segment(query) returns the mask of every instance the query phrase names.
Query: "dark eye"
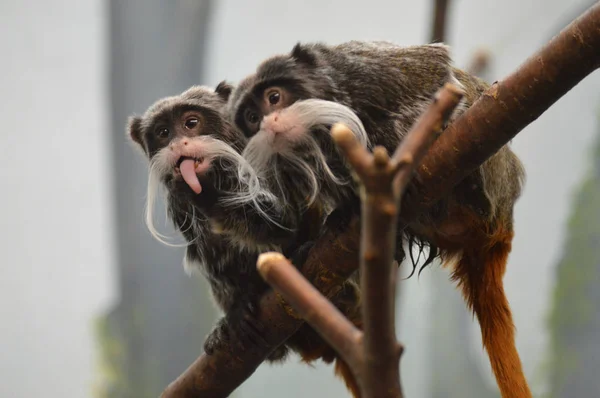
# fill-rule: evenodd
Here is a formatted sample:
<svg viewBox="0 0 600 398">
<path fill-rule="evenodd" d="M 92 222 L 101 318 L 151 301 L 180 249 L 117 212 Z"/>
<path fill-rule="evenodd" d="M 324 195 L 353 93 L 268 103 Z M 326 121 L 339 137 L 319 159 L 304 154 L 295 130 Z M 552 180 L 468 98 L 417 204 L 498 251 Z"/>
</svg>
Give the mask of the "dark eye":
<svg viewBox="0 0 600 398">
<path fill-rule="evenodd" d="M 199 122 L 198 118 L 195 117 L 191 117 L 186 120 L 184 125 L 186 129 L 190 129 L 189 130 L 193 129 L 197 126 Z"/>
<path fill-rule="evenodd" d="M 259 117 L 257 113 L 249 110 L 249 111 L 246 112 L 246 119 L 249 124 L 254 124 L 258 123 L 259 119 Z"/>
<path fill-rule="evenodd" d="M 272 91 L 268 96 L 269 103 L 272 105 L 277 105 L 275 104 L 279 103 L 281 95 L 280 94 L 278 91 Z"/>
<path fill-rule="evenodd" d="M 166 138 L 169 134 L 169 129 L 167 128 L 161 128 L 157 130 L 157 136 L 160 138 Z"/>
</svg>

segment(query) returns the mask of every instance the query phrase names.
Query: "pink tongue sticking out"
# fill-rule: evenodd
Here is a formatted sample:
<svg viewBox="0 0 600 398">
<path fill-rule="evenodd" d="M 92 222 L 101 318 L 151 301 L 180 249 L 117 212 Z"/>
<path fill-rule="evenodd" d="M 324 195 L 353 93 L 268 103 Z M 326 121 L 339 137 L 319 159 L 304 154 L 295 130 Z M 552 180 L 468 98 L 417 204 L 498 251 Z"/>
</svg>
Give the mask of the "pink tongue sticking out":
<svg viewBox="0 0 600 398">
<path fill-rule="evenodd" d="M 191 159 L 184 159 L 180 165 L 180 171 L 182 176 L 184 180 L 189 186 L 196 194 L 200 194 L 202 190 L 201 185 L 196 174 L 195 165 L 195 160 Z"/>
</svg>

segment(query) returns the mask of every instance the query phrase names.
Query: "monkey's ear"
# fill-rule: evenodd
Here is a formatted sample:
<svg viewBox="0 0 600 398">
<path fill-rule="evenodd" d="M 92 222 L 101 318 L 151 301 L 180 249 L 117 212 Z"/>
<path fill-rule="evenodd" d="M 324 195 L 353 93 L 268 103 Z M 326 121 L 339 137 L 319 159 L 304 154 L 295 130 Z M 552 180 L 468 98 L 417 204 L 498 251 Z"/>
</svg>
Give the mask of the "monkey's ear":
<svg viewBox="0 0 600 398">
<path fill-rule="evenodd" d="M 224 101 L 228 101 L 229 97 L 233 90 L 233 85 L 229 84 L 227 81 L 223 80 L 216 86 L 215 91 Z"/>
<path fill-rule="evenodd" d="M 142 138 L 142 128 L 141 124 L 142 122 L 142 118 L 137 116 L 133 116 L 128 119 L 127 128 L 127 134 L 134 142 L 138 144 L 144 149 Z"/>
<path fill-rule="evenodd" d="M 302 45 L 299 41 L 293 48 L 290 54 L 293 59 L 300 63 L 310 66 L 317 66 L 317 54 L 313 51 L 307 47 Z"/>
</svg>

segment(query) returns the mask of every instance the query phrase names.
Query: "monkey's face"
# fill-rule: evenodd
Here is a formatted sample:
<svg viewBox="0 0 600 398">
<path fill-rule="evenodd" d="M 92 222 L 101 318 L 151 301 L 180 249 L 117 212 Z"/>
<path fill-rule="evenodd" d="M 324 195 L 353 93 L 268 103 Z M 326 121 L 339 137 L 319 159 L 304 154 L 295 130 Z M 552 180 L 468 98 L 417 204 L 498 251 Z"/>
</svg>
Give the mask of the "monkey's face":
<svg viewBox="0 0 600 398">
<path fill-rule="evenodd" d="M 266 117 L 273 113 L 288 107 L 302 97 L 284 86 L 268 86 L 263 90 L 256 90 L 255 95 L 249 96 L 239 111 L 240 115 L 237 124 L 244 132 L 247 137 L 251 137 L 259 131 L 261 124 Z"/>
<path fill-rule="evenodd" d="M 328 196 L 338 185 L 348 183 L 348 172 L 329 134 L 330 125 L 338 120 L 329 119 L 327 112 L 332 110 L 327 103 L 305 102 L 310 99 L 332 100 L 336 98 L 334 81 L 326 66 L 312 49 L 298 45 L 287 55 L 275 56 L 262 63 L 254 74 L 243 80 L 233 92 L 228 104 L 228 115 L 250 140 L 242 153 L 257 173 L 270 182 L 272 189 L 278 189 L 279 193 L 289 201 L 299 200 L 309 204 L 319 196 Z M 301 103 L 308 104 L 291 112 L 286 111 Z"/>
<path fill-rule="evenodd" d="M 226 100 L 217 92 L 201 87 L 193 87 L 180 95 L 159 100 L 147 110 L 143 116 L 131 118 L 129 124 L 129 135 L 142 149 L 150 161 L 151 170 L 170 188 L 186 185 L 197 194 L 201 194 L 202 186 L 198 178 L 219 177 L 219 169 L 235 161 L 236 155 L 246 143 L 245 137 L 222 117 L 221 112 Z M 214 162 L 223 157 L 225 162 Z"/>
<path fill-rule="evenodd" d="M 274 190 L 290 204 L 309 198 L 308 205 L 316 198 L 322 178 L 319 173 L 323 168 L 318 164 L 326 164 L 321 152 L 321 145 L 312 136 L 319 136 L 324 139 L 328 134 L 328 130 L 321 125 L 320 134 L 315 132 L 317 125 L 311 130 L 307 130 L 296 124 L 294 119 L 289 117 L 280 117 L 281 113 L 306 96 L 301 90 L 297 90 L 298 85 L 294 86 L 292 82 L 264 80 L 250 89 L 236 111 L 235 122 L 249 140 L 243 154 L 253 168 L 262 178 L 270 183 L 270 188 Z"/>
<path fill-rule="evenodd" d="M 129 122 L 128 133 L 132 140 L 142 149 L 149 161 L 148 207 L 151 207 L 158 185 L 162 183 L 166 186 L 171 198 L 186 198 L 200 205 L 215 200 L 216 193 L 222 191 L 232 202 L 236 197 L 247 196 L 258 187 L 258 179 L 240 153 L 247 141 L 244 135 L 224 118 L 222 113 L 230 89 L 220 84 L 215 91 L 202 87 L 193 87 L 180 95 L 159 100 L 147 110 L 142 117 L 132 117 Z"/>
<path fill-rule="evenodd" d="M 229 101 L 229 113 L 235 123 L 244 133 L 248 138 L 259 132 L 260 125 L 264 118 L 274 112 L 288 107 L 299 100 L 314 98 L 332 100 L 335 96 L 335 86 L 325 66 L 320 63 L 318 55 L 308 47 L 296 45 L 292 51 L 288 54 L 271 57 L 258 66 L 256 72 L 243 80 L 233 92 Z"/>
</svg>

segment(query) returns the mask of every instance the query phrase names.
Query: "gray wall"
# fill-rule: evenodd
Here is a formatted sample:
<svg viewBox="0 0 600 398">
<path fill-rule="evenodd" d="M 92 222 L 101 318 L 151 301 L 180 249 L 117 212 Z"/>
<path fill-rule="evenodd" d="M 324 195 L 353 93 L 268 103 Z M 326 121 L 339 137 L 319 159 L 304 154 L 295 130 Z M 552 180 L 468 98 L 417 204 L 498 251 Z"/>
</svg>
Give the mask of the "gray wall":
<svg viewBox="0 0 600 398">
<path fill-rule="evenodd" d="M 43 397 L 89 397 L 95 382 L 95 342 L 92 334 L 94 317 L 109 304 L 115 293 L 114 265 L 115 249 L 111 183 L 108 130 L 106 47 L 107 21 L 102 1 L 53 0 L 49 1 L 20 0 L 0 2 L 0 47 L 3 51 L 0 66 L 0 85 L 3 95 L 0 101 L 0 173 L 3 186 L 1 197 L 0 280 L 0 396 L 18 398 Z"/>
<path fill-rule="evenodd" d="M 116 237 L 120 302 L 108 313 L 107 322 L 111 337 L 102 344 L 106 353 L 111 340 L 123 345 L 124 351 L 119 358 L 111 359 L 112 365 L 121 373 L 122 381 L 106 387 L 108 395 L 115 398 L 133 396 L 141 398 L 157 396 L 167 384 L 178 376 L 197 356 L 205 336 L 213 326 L 215 316 L 204 281 L 198 278 L 190 278 L 182 272 L 183 249 L 169 248 L 157 243 L 149 234 L 143 221 L 147 179 L 147 161 L 125 140 L 125 127 L 128 116 L 141 113 L 158 98 L 180 92 L 202 80 L 207 25 L 211 14 L 211 1 L 182 1 L 174 2 L 135 0 L 124 2 L 115 0 L 110 2 L 110 89 L 114 160 L 112 169 L 114 173 L 117 233 Z M 172 237 L 172 241 L 182 241 L 169 223 L 159 223 L 163 234 Z M 157 211 L 157 220 L 165 219 L 164 211 Z M 156 205 L 161 210 L 165 209 L 162 202 Z"/>
</svg>

